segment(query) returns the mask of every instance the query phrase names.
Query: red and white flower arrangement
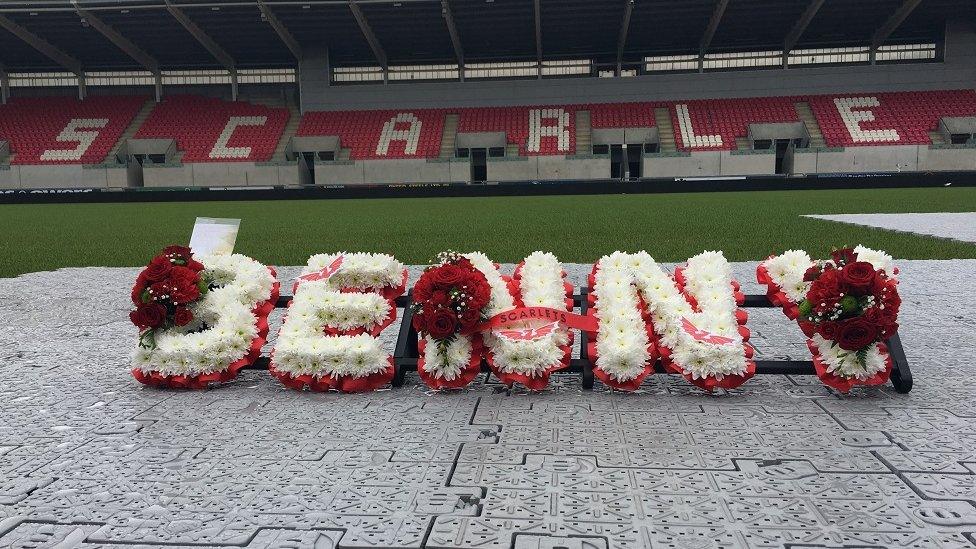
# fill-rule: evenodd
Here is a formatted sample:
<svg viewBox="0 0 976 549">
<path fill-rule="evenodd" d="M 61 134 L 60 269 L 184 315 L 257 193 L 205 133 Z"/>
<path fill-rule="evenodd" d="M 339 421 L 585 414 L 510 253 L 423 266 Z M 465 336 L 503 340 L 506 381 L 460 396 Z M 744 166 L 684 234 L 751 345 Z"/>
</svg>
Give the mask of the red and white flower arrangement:
<svg viewBox="0 0 976 549">
<path fill-rule="evenodd" d="M 412 322 L 420 337 L 419 346 L 421 355 L 418 364 L 418 374 L 427 385 L 435 389 L 463 387 L 472 381 L 480 371 L 483 343 L 477 327 L 487 318 L 487 307 L 494 294 L 484 272 L 478 269 L 469 257 L 455 252 L 444 252 L 438 256 L 438 263 L 428 268 L 418 280 L 413 289 Z"/>
<path fill-rule="evenodd" d="M 130 319 L 140 330 L 139 346 L 133 358 L 133 375 L 140 382 L 153 385 L 204 389 L 209 383 L 228 381 L 258 357 L 267 335 L 267 319 L 277 299 L 278 285 L 274 270 L 244 255 L 210 255 L 195 259 L 190 249 L 184 246 L 169 246 L 153 259 L 139 275 L 131 293 L 135 309 L 130 312 Z"/>
<path fill-rule="evenodd" d="M 317 391 L 337 390 L 343 392 L 358 392 L 374 390 L 392 381 L 395 372 L 392 357 L 382 348 L 378 335 L 396 319 L 396 298 L 405 292 L 407 272 L 403 264 L 388 254 L 344 253 L 320 254 L 311 257 L 295 285 L 296 291 L 275 344 L 269 371 L 285 385 L 298 390 L 307 388 Z"/>
<path fill-rule="evenodd" d="M 767 286 L 771 302 L 781 307 L 790 319 L 795 319 L 808 340 L 817 374 L 825 384 L 846 393 L 856 385 L 878 385 L 886 383 L 890 376 L 892 363 L 884 342 L 898 331 L 898 314 L 901 302 L 891 256 L 859 245 L 855 249 L 845 248 L 832 252 L 831 259 L 813 262 L 805 252 L 790 250 L 779 256 L 772 256 L 757 267 L 757 280 Z"/>
<path fill-rule="evenodd" d="M 590 277 L 592 313 L 598 320 L 597 332 L 587 351 L 595 358 L 594 375 L 608 385 L 617 389 L 636 390 L 645 378 L 653 373 L 658 355 L 667 369 L 680 374 L 694 384 L 708 390 L 737 387 L 756 374 L 752 348 L 746 343 L 749 334 L 744 325 L 747 316 L 737 308 L 744 297 L 738 291 L 738 284 L 732 279 L 730 267 L 721 252 L 706 252 L 690 259 L 686 267 L 677 269 L 675 279 L 669 275 L 644 251 L 633 254 L 617 252 L 603 258 L 596 264 Z"/>
</svg>

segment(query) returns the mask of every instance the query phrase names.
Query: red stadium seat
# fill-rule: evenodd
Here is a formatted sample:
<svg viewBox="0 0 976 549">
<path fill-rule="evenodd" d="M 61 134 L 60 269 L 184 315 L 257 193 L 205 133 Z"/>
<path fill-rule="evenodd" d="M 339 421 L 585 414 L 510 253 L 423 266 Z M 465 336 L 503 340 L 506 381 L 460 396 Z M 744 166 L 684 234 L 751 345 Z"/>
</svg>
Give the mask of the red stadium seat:
<svg viewBox="0 0 976 549">
<path fill-rule="evenodd" d="M 696 100 L 675 102 L 670 108 L 676 143 L 679 150 L 736 150 L 736 139 L 747 137 L 749 124 L 760 123 L 798 122 L 799 118 L 794 106 L 795 98 L 789 97 L 769 97 L 765 98 Z"/>
<path fill-rule="evenodd" d="M 905 92 L 815 96 L 808 99 L 821 128 L 827 145 L 835 147 L 867 145 L 900 144 L 931 144 L 929 132 L 936 130 L 941 117 L 976 116 L 976 90 L 957 90 L 950 91 Z"/>
<path fill-rule="evenodd" d="M 5 105 L 0 105 L 0 140 L 7 140 L 15 156 L 12 163 L 17 164 L 98 164 L 104 160 L 142 106 L 150 98 L 135 96 L 98 96 L 80 100 L 70 97 L 14 97 Z"/>
<path fill-rule="evenodd" d="M 574 154 L 575 150 L 575 114 L 581 107 L 577 105 L 554 105 L 552 106 L 526 106 L 491 108 L 476 108 L 458 109 L 459 119 L 458 132 L 505 132 L 508 144 L 517 144 L 522 156 Z"/>
<path fill-rule="evenodd" d="M 580 108 L 590 111 L 591 128 L 596 129 L 623 128 L 647 128 L 656 126 L 655 109 L 666 104 L 660 103 L 639 102 L 639 103 L 595 104 L 586 105 Z"/>
<path fill-rule="evenodd" d="M 182 162 L 249 161 L 269 161 L 281 137 L 290 115 L 287 109 L 270 107 L 243 102 L 232 102 L 219 99 L 192 95 L 173 95 L 166 98 L 154 108 L 150 116 L 136 134 L 136 138 L 168 138 L 175 139 L 180 150 L 184 151 Z"/>
<path fill-rule="evenodd" d="M 381 159 L 430 158 L 439 156 L 445 114 L 450 111 L 435 109 L 356 111 L 322 111 L 305 113 L 297 132 L 298 136 L 332 135 L 339 136 L 341 147 L 350 149 L 350 159 Z"/>
</svg>

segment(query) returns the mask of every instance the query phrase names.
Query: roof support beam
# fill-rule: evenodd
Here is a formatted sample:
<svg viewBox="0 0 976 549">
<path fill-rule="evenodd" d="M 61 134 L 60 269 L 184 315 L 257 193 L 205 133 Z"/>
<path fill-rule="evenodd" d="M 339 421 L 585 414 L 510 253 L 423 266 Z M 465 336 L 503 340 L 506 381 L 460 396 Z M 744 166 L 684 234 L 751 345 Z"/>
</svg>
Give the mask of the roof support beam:
<svg viewBox="0 0 976 549">
<path fill-rule="evenodd" d="M 162 91 L 162 84 L 161 71 L 158 61 L 92 13 L 78 6 L 77 1 L 73 0 L 73 4 L 79 16 L 121 50 L 153 74 L 155 83 L 155 93 L 157 102 L 161 99 Z"/>
<path fill-rule="evenodd" d="M 905 0 L 901 6 L 896 10 L 874 34 L 872 37 L 870 56 L 872 64 L 876 61 L 876 54 L 878 49 L 915 9 L 921 2 L 921 0 Z"/>
<path fill-rule="evenodd" d="M 635 0 L 625 0 L 625 10 L 618 38 L 617 53 L 616 76 L 621 76 L 622 66 L 623 53 L 629 30 L 630 22 L 634 6 Z"/>
<path fill-rule="evenodd" d="M 228 70 L 231 79 L 232 95 L 233 100 L 237 101 L 238 91 L 238 82 L 236 64 L 233 58 L 207 34 L 188 17 L 185 13 L 170 0 L 164 0 L 166 8 L 175 19 L 222 65 Z"/>
<path fill-rule="evenodd" d="M 383 70 L 384 83 L 388 82 L 388 60 L 385 52 L 370 26 L 363 12 L 355 0 L 349 0 L 349 7 L 361 30 L 377 61 Z"/>
<path fill-rule="evenodd" d="M 534 0 L 534 11 L 535 33 L 538 78 L 542 79 L 542 57 L 543 55 L 541 29 L 541 0 Z"/>
<path fill-rule="evenodd" d="M 303 56 L 302 49 L 298 42 L 283 23 L 277 17 L 264 0 L 257 0 L 257 4 L 264 19 L 268 22 L 278 35 L 282 41 L 291 52 L 297 61 L 301 61 Z"/>
<path fill-rule="evenodd" d="M 788 67 L 789 54 L 794 48 L 805 31 L 825 2 L 825 0 L 811 0 L 811 2 L 789 32 L 784 41 L 783 54 L 783 68 Z"/>
<path fill-rule="evenodd" d="M 71 72 L 80 76 L 84 72 L 80 61 L 62 51 L 56 47 L 20 25 L 5 16 L 0 15 L 0 26 L 16 36 L 36 50 Z"/>
<path fill-rule="evenodd" d="M 8 100 L 9 96 L 9 75 L 4 65 L 0 62 L 0 104 L 6 104 Z"/>
<path fill-rule="evenodd" d="M 714 10 L 706 28 L 700 44 L 699 61 L 699 72 L 703 72 L 704 68 L 704 61 L 705 55 L 708 49 L 722 19 L 730 0 L 718 0 Z"/>
<path fill-rule="evenodd" d="M 442 14 L 445 20 L 456 56 L 459 68 L 459 79 L 464 82 L 464 54 L 458 30 L 457 30 L 449 0 L 441 0 L 442 10 Z"/>
</svg>

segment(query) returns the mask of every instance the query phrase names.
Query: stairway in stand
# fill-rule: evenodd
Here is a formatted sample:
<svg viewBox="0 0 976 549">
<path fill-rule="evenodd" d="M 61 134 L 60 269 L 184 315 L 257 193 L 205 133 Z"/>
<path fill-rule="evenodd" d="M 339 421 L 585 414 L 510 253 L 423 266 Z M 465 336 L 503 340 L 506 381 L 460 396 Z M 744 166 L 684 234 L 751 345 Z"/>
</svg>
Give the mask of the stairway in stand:
<svg viewBox="0 0 976 549">
<path fill-rule="evenodd" d="M 119 152 L 128 139 L 134 138 L 139 129 L 150 115 L 156 104 L 155 99 L 149 98 L 143 105 L 138 113 L 134 116 L 132 120 L 103 161 L 104 163 L 113 164 L 117 163 L 116 157 Z"/>
<path fill-rule="evenodd" d="M 674 130 L 669 108 L 655 108 L 655 118 L 659 133 L 659 148 L 660 152 L 667 153 L 677 152 Z"/>
<path fill-rule="evenodd" d="M 575 117 L 576 141 L 576 155 L 585 155 L 592 154 L 592 141 L 591 118 L 590 111 L 582 110 L 577 110 Z"/>
<path fill-rule="evenodd" d="M 286 161 L 285 150 L 291 139 L 297 132 L 301 119 L 301 114 L 297 105 L 289 101 L 285 106 L 289 111 L 289 119 L 283 131 L 272 157 L 272 161 Z"/>
<path fill-rule="evenodd" d="M 808 102 L 798 102 L 793 104 L 800 119 L 803 123 L 810 137 L 809 147 L 813 148 L 822 148 L 826 146 L 819 124 Z"/>
<path fill-rule="evenodd" d="M 945 138 L 942 132 L 938 131 L 930 131 L 929 135 L 932 145 L 941 145 L 946 144 Z"/>
<path fill-rule="evenodd" d="M 455 157 L 456 151 L 455 151 L 457 131 L 459 120 L 459 114 L 446 114 L 443 126 L 440 153 L 440 158 L 451 158 Z"/>
</svg>

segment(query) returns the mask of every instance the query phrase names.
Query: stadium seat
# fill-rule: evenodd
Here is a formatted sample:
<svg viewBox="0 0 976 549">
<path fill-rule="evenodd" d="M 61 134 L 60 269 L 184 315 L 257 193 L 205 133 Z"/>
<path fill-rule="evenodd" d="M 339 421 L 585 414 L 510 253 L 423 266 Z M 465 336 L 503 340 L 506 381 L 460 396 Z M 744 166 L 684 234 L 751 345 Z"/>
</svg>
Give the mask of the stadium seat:
<svg viewBox="0 0 976 549">
<path fill-rule="evenodd" d="M 591 129 L 630 128 L 647 128 L 656 127 L 655 108 L 665 105 L 649 102 L 620 103 L 592 104 L 581 106 L 581 108 L 590 112 L 591 124 Z"/>
<path fill-rule="evenodd" d="M 182 162 L 257 161 L 269 161 L 279 141 L 290 116 L 287 109 L 270 107 L 244 102 L 232 102 L 214 98 L 191 95 L 171 95 L 156 106 L 149 117 L 136 134 L 136 138 L 168 138 L 175 139 L 180 150 L 184 151 Z"/>
<path fill-rule="evenodd" d="M 339 137 L 341 148 L 350 149 L 350 159 L 381 159 L 430 158 L 439 156 L 445 114 L 449 111 L 438 109 L 417 109 L 413 110 L 341 111 L 321 111 L 305 113 L 297 132 L 297 136 L 310 136 L 331 135 Z"/>
<path fill-rule="evenodd" d="M 14 156 L 12 164 L 101 164 L 148 98 L 136 96 L 98 96 L 80 100 L 70 97 L 14 97 L 5 105 L 0 105 L 0 140 L 8 141 Z"/>
<path fill-rule="evenodd" d="M 679 150 L 736 150 L 736 139 L 747 137 L 749 124 L 758 123 L 798 122 L 799 118 L 794 106 L 795 99 L 791 97 L 768 97 L 764 98 L 694 100 L 675 102 L 670 108 L 676 143 Z"/>
<path fill-rule="evenodd" d="M 976 116 L 976 90 L 953 90 L 947 91 L 904 92 L 813 96 L 808 99 L 821 128 L 827 145 L 833 147 L 893 144 L 931 144 L 930 132 L 936 130 L 942 117 Z"/>
<path fill-rule="evenodd" d="M 557 106 L 529 106 L 458 109 L 459 117 L 458 132 L 506 132 L 507 143 L 517 145 L 522 156 L 544 155 L 559 155 L 572 154 L 575 150 L 575 114 L 581 107 L 577 105 L 559 105 Z"/>
</svg>

